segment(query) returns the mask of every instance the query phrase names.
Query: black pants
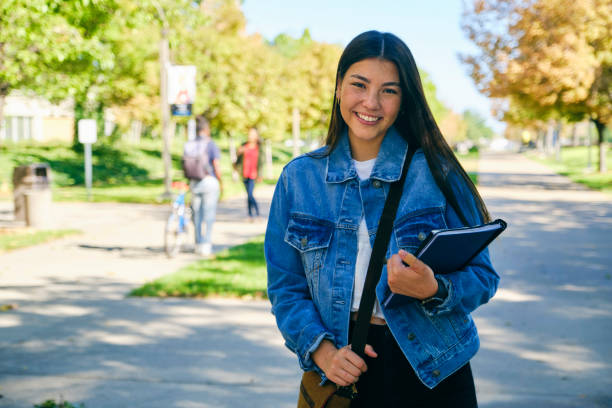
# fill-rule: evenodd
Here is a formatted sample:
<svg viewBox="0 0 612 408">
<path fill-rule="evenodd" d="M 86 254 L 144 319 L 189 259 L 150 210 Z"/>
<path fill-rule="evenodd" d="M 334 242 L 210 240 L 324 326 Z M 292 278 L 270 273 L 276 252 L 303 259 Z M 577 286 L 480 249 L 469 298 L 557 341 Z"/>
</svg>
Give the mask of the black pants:
<svg viewBox="0 0 612 408">
<path fill-rule="evenodd" d="M 400 349 L 387 326 L 370 325 L 368 336 L 368 342 L 378 354 L 377 358 L 365 357 L 368 369 L 357 382 L 358 396 L 351 404 L 351 408 L 373 407 L 400 408 L 476 408 L 477 404 L 474 383 L 469 363 L 447 378 L 432 390 L 422 384 Z M 351 322 L 351 333 L 353 327 Z"/>
</svg>

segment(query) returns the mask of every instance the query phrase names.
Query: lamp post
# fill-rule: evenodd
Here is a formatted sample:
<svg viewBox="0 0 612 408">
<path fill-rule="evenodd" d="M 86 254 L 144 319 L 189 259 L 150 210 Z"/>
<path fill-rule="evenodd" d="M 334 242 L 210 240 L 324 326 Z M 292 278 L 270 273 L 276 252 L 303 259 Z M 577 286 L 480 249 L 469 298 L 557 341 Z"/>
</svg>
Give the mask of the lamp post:
<svg viewBox="0 0 612 408">
<path fill-rule="evenodd" d="M 171 166 L 170 145 L 171 133 L 172 131 L 170 117 L 170 110 L 168 102 L 168 70 L 169 60 L 168 23 L 163 9 L 157 1 L 154 4 L 156 8 L 162 25 L 159 55 L 160 69 L 160 101 L 162 128 L 163 149 L 162 156 L 164 167 L 164 191 L 161 198 L 171 198 Z"/>
</svg>

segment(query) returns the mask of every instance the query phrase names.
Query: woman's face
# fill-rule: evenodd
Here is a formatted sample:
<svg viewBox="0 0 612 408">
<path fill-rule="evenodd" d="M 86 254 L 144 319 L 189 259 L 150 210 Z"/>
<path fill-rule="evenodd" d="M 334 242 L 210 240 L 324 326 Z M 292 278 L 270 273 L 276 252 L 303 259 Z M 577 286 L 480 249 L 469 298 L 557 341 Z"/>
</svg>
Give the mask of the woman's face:
<svg viewBox="0 0 612 408">
<path fill-rule="evenodd" d="M 399 76 L 396 65 L 392 62 L 376 58 L 371 58 L 357 62 L 350 66 L 338 87 L 337 94 L 340 99 L 340 112 L 347 125 L 353 156 L 357 160 L 366 160 L 376 157 L 381 143 L 389 127 L 395 122 L 400 109 L 402 97 Z"/>
<path fill-rule="evenodd" d="M 258 133 L 256 129 L 252 128 L 251 127 L 248 131 L 248 135 L 247 140 L 251 143 L 256 143 L 258 140 Z"/>
</svg>

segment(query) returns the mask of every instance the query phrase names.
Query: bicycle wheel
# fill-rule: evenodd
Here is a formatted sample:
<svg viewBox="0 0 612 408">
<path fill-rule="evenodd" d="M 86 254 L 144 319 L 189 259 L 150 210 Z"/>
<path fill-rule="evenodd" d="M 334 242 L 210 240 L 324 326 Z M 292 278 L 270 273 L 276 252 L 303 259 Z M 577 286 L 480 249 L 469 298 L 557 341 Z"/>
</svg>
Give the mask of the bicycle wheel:
<svg viewBox="0 0 612 408">
<path fill-rule="evenodd" d="M 168 257 L 174 257 L 179 252 L 187 234 L 183 217 L 175 207 L 167 220 L 164 233 L 164 248 L 165 252 Z"/>
</svg>

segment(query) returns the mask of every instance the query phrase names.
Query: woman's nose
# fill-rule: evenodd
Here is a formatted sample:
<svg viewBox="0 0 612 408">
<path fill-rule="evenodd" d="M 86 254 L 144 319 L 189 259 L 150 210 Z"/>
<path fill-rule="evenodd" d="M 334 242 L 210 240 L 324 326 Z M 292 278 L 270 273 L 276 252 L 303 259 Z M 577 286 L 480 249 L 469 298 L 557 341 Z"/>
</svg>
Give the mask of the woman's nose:
<svg viewBox="0 0 612 408">
<path fill-rule="evenodd" d="M 365 96 L 363 103 L 364 107 L 368 109 L 377 110 L 380 106 L 379 96 L 378 92 L 369 91 Z"/>
</svg>

